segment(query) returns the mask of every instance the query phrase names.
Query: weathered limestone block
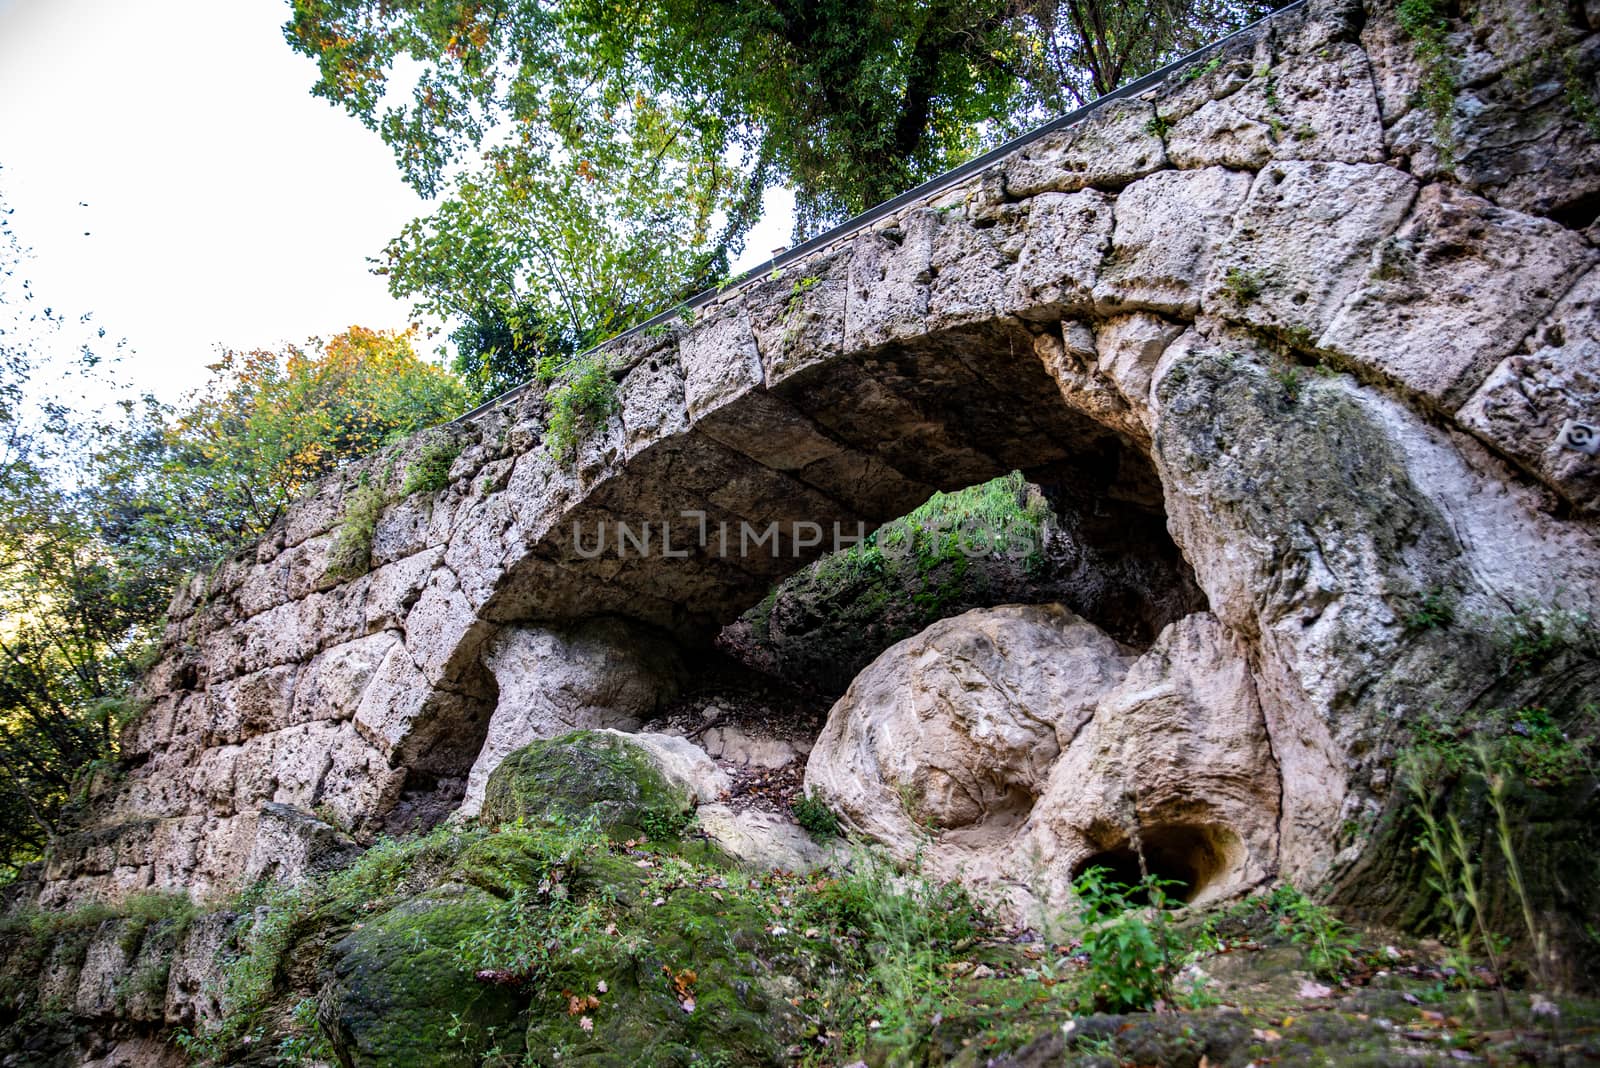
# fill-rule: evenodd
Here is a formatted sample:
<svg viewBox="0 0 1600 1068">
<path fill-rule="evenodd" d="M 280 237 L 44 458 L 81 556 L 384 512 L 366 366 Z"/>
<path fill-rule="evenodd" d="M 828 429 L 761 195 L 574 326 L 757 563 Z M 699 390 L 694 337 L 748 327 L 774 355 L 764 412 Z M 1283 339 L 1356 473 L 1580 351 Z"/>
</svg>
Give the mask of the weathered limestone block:
<svg viewBox="0 0 1600 1068">
<path fill-rule="evenodd" d="M 137 937 L 132 938 L 133 946 L 129 945 L 132 920 L 110 918 L 99 925 L 85 950 L 72 1007 L 76 1015 L 84 1017 L 109 1017 L 117 1014 L 119 1007 L 119 986 L 130 970 L 132 951 L 137 949 Z"/>
<path fill-rule="evenodd" d="M 1160 171 L 1130 185 L 1116 199 L 1109 252 L 1093 292 L 1095 303 L 1106 309 L 1139 308 L 1192 317 L 1199 307 L 1201 287 L 1215 251 L 1232 228 L 1232 219 L 1251 187 L 1249 175 L 1215 166 L 1201 171 Z"/>
<path fill-rule="evenodd" d="M 675 694 L 682 671 L 674 646 L 649 630 L 614 619 L 599 619 L 568 629 L 507 627 L 490 644 L 484 657 L 500 692 L 484 743 L 471 769 L 461 811 L 468 816 L 477 814 L 490 775 L 509 754 L 533 741 L 584 729 L 609 728 L 636 730 L 661 702 Z"/>
<path fill-rule="evenodd" d="M 1068 320 L 1062 324 L 1062 334 L 1045 333 L 1033 338 L 1034 351 L 1041 364 L 1056 382 L 1067 406 L 1136 440 L 1147 435 L 1146 418 L 1133 412 L 1127 399 L 1112 380 L 1100 367 L 1095 333 L 1092 326 L 1084 322 Z"/>
<path fill-rule="evenodd" d="M 227 951 L 239 916 L 225 911 L 201 913 L 189 924 L 171 965 L 165 1005 L 165 1018 L 169 1024 L 193 1029 L 200 1025 L 213 1023 L 222 1017 L 221 997 L 225 986 L 225 968 L 229 958 Z"/>
<path fill-rule="evenodd" d="M 406 619 L 405 626 L 407 655 L 432 685 L 437 685 L 448 677 L 461 639 L 477 621 L 477 611 L 462 590 L 453 572 L 446 569 L 435 571 Z"/>
<path fill-rule="evenodd" d="M 781 277 L 764 282 L 750 293 L 749 304 L 752 326 L 769 388 L 810 367 L 818 366 L 842 354 L 845 346 L 845 309 L 850 270 L 850 252 L 843 250 L 809 258 L 785 271 Z"/>
<path fill-rule="evenodd" d="M 282 726 L 290 721 L 297 683 L 301 670 L 297 663 L 258 671 L 212 687 L 205 694 L 206 729 L 204 739 L 206 745 L 235 743 Z"/>
<path fill-rule="evenodd" d="M 280 721 L 282 726 L 321 720 L 346 720 L 354 717 L 365 692 L 384 660 L 402 637 L 397 631 L 385 630 L 329 649 L 317 655 L 306 666 L 297 682 L 291 712 Z"/>
<path fill-rule="evenodd" d="M 689 419 L 695 421 L 764 380 L 762 365 L 745 302 L 740 298 L 725 303 L 709 305 L 699 310 L 695 329 L 685 334 L 680 342 L 686 403 Z"/>
<path fill-rule="evenodd" d="M 1564 293 L 1575 277 L 1600 257 L 1582 238 L 1553 222 L 1500 209 L 1482 199 L 1435 184 L 1423 190 L 1405 227 L 1377 248 L 1369 275 L 1343 305 L 1319 343 L 1453 411 L 1471 395 L 1498 361 L 1509 354 Z"/>
<path fill-rule="evenodd" d="M 320 481 L 308 495 L 291 504 L 285 514 L 284 546 L 298 545 L 309 538 L 332 531 L 342 517 L 348 493 L 353 489 L 362 471 L 371 466 L 369 461 L 354 465 L 340 475 Z"/>
<path fill-rule="evenodd" d="M 348 835 L 324 821 L 295 806 L 273 802 L 262 806 L 256 837 L 245 864 L 244 874 L 249 879 L 270 878 L 278 882 L 294 884 L 341 866 L 359 853 L 359 847 Z"/>
<path fill-rule="evenodd" d="M 1458 422 L 1557 491 L 1573 508 L 1592 514 L 1600 512 L 1600 458 L 1561 444 L 1558 437 L 1568 419 L 1591 424 L 1600 422 L 1600 269 L 1591 269 L 1563 298 L 1543 324 L 1530 335 L 1521 352 L 1504 360 L 1456 415 Z"/>
<path fill-rule="evenodd" d="M 636 351 L 633 365 L 619 385 L 619 405 L 624 433 L 624 448 L 627 456 L 631 457 L 660 438 L 685 431 L 689 423 L 685 398 L 685 375 L 676 337 L 669 334 Z"/>
<path fill-rule="evenodd" d="M 410 735 L 412 725 L 425 710 L 432 685 L 412 659 L 404 642 L 398 641 L 390 647 L 362 695 L 354 717 L 355 727 L 383 752 L 391 752 Z"/>
<path fill-rule="evenodd" d="M 447 490 L 435 493 L 415 492 L 388 505 L 381 513 L 374 527 L 370 558 L 374 568 L 414 555 L 447 540 L 455 506 L 460 500 Z M 401 480 L 405 477 L 403 472 L 396 478 Z M 400 486 L 396 485 L 393 492 L 398 493 Z"/>
<path fill-rule="evenodd" d="M 858 236 L 852 241 L 845 309 L 844 345 L 847 352 L 871 348 L 897 338 L 915 336 L 926 330 L 934 233 L 939 223 L 938 213 L 926 208 L 912 210 L 900 217 Z"/>
<path fill-rule="evenodd" d="M 980 228 L 963 212 L 952 209 L 939 212 L 930 264 L 933 274 L 929 298 L 929 316 L 945 326 L 989 321 L 1006 308 L 1008 292 L 1012 286 L 1013 265 L 1017 263 L 1023 244 L 1028 207 L 1008 204 L 993 214 L 994 218 Z"/>
<path fill-rule="evenodd" d="M 1151 424 L 1151 386 L 1158 363 L 1167 350 L 1184 332 L 1184 326 L 1146 312 L 1135 312 L 1109 320 L 1102 325 L 1095 338 L 1098 367 L 1115 385 L 1143 432 L 1139 437 L 1147 441 Z"/>
<path fill-rule="evenodd" d="M 1121 100 L 1108 105 L 1077 124 L 1025 146 L 1004 164 L 1004 192 L 1013 199 L 1024 199 L 1048 192 L 1069 193 L 1088 188 L 1115 190 L 1168 164 L 1162 140 L 1151 126 L 1156 114 L 1150 103 L 1136 100 Z"/>
<path fill-rule="evenodd" d="M 1367 56 L 1354 43 L 1336 42 L 1323 45 L 1310 55 L 1295 55 L 1270 69 L 1262 65 L 1241 79 L 1235 64 L 1212 85 L 1221 93 L 1175 123 L 1166 138 L 1166 148 L 1173 165 L 1185 169 L 1218 166 L 1255 170 L 1274 159 L 1308 159 L 1379 163 L 1385 158 L 1378 104 Z"/>
<path fill-rule="evenodd" d="M 914 854 L 928 830 L 971 847 L 998 848 L 1026 820 L 1054 760 L 1089 719 L 1096 700 L 1123 676 L 1129 657 L 1113 639 L 1058 605 L 983 608 L 943 621 L 885 651 L 859 675 L 832 710 L 806 764 L 806 793 L 831 806 L 847 825 L 906 858 Z"/>
<path fill-rule="evenodd" d="M 1093 292 L 1105 254 L 1109 250 L 1113 223 L 1113 198 L 1095 189 L 1067 193 L 1047 192 L 1035 196 L 1030 203 L 1025 238 L 1016 272 L 1010 307 L 1024 318 L 1048 320 L 1088 311 L 1093 305 Z"/>
<path fill-rule="evenodd" d="M 1321 336 L 1346 296 L 1368 273 L 1370 252 L 1396 229 L 1408 210 L 1417 183 L 1408 175 L 1380 165 L 1290 161 L 1270 164 L 1258 174 L 1230 235 L 1213 261 L 1202 300 L 1205 310 L 1229 319 L 1312 339 Z"/>
<path fill-rule="evenodd" d="M 1133 662 L 1124 678 L 1098 701 L 1093 717 L 1055 764 L 1037 802 L 1012 871 L 1019 880 L 1034 882 L 1050 907 L 1067 904 L 1067 877 L 1089 863 L 1104 862 L 1115 868 L 1114 855 L 1139 837 L 1153 871 L 1187 884 L 1173 892 L 1190 901 L 1225 896 L 1275 873 L 1280 779 L 1243 644 L 1227 634 L 1213 615 L 1195 614 L 1169 626 L 1149 651 Z"/>
</svg>

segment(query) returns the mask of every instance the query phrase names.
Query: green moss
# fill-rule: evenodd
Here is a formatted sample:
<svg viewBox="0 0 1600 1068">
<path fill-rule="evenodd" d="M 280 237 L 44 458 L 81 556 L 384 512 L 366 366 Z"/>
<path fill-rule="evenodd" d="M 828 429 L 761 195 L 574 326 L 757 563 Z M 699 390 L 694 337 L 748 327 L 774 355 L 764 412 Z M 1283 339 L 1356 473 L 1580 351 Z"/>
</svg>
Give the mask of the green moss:
<svg viewBox="0 0 1600 1068">
<path fill-rule="evenodd" d="M 399 1068 L 410 1066 L 479 1066 L 490 1048 L 520 1048 L 522 1035 L 517 1023 L 523 1000 L 510 988 L 479 981 L 462 966 L 455 947 L 466 937 L 489 924 L 499 902 L 475 887 L 449 883 L 401 904 L 356 928 L 328 951 L 332 983 L 320 1013 L 331 1025 L 333 1044 L 348 1065 Z"/>
<path fill-rule="evenodd" d="M 669 784 L 645 751 L 618 735 L 581 731 L 532 744 L 510 755 L 489 777 L 480 819 L 487 825 L 525 825 L 571 827 L 591 820 L 599 829 L 618 838 L 648 836 L 652 829 L 659 833 L 682 828 L 693 807 L 686 792 Z"/>
</svg>

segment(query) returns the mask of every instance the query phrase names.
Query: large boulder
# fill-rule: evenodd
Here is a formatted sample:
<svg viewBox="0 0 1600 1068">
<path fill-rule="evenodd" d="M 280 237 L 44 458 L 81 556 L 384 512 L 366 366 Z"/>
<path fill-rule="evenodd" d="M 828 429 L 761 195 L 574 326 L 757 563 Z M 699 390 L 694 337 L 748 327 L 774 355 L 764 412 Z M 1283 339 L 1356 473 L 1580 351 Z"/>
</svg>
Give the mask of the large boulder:
<svg viewBox="0 0 1600 1068">
<path fill-rule="evenodd" d="M 975 610 L 939 623 L 887 650 L 860 675 L 833 708 L 806 767 L 806 792 L 834 808 L 846 825 L 909 859 L 932 833 L 944 841 L 987 851 L 1000 848 L 1027 819 L 1055 760 L 1092 716 L 1096 701 L 1126 674 L 1129 651 L 1099 629 L 1058 605 L 1014 606 Z"/>
<path fill-rule="evenodd" d="M 682 828 L 690 818 L 705 782 L 714 782 L 720 773 L 704 754 L 682 739 L 656 735 L 628 735 L 607 731 L 576 731 L 545 741 L 534 742 L 509 755 L 489 777 L 480 818 L 489 827 L 509 824 L 574 825 L 593 820 L 600 830 L 616 835 L 662 834 Z"/>
<path fill-rule="evenodd" d="M 477 981 L 461 961 L 457 947 L 472 934 L 486 929 L 497 900 L 479 888 L 452 883 L 441 886 L 399 905 L 354 930 L 329 950 L 328 964 L 331 978 L 318 1013 L 344 1064 L 350 1068 L 479 1065 L 487 1049 L 479 1046 L 483 1036 L 494 1036 L 512 1050 L 520 1048 L 523 1036 L 517 1022 L 525 1000 L 506 987 Z"/>
</svg>

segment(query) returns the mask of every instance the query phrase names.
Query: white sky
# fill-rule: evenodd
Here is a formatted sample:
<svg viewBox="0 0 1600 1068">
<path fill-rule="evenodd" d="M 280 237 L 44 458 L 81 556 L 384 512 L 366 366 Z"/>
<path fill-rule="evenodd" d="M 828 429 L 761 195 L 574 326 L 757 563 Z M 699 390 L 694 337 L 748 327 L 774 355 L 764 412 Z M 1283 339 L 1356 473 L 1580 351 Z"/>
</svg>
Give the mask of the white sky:
<svg viewBox="0 0 1600 1068">
<path fill-rule="evenodd" d="M 89 311 L 110 336 L 128 339 L 120 377 L 171 402 L 202 382 L 219 346 L 254 349 L 331 335 L 354 323 L 376 328 L 402 327 L 409 321 L 408 306 L 393 299 L 365 262 L 426 205 L 401 181 L 387 145 L 351 117 L 310 94 L 315 64 L 293 53 L 281 36 L 287 0 L 0 0 L 0 179 L 19 239 L 35 256 L 23 270 L 42 300 L 73 316 Z M 739 267 L 759 262 L 788 240 L 790 201 L 780 190 L 768 191 L 768 217 L 751 237 Z"/>
</svg>

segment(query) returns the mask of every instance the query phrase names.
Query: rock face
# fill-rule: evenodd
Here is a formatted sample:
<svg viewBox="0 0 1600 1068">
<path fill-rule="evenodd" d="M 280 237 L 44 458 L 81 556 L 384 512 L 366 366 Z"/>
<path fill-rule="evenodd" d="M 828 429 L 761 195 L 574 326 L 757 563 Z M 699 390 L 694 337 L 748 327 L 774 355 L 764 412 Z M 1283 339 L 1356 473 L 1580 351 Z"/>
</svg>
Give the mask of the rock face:
<svg viewBox="0 0 1600 1068">
<path fill-rule="evenodd" d="M 891 845 L 905 859 L 914 855 L 925 831 L 1003 850 L 1011 833 L 1027 819 L 1054 763 L 1093 715 L 1096 700 L 1127 671 L 1127 652 L 1099 629 L 1058 606 L 1011 606 L 975 611 L 939 623 L 888 650 L 859 675 L 833 709 L 807 764 L 806 786 L 863 834 Z"/>
<path fill-rule="evenodd" d="M 1097 855 L 1117 863 L 1136 834 L 1209 894 L 1274 871 L 1315 887 L 1359 865 L 1393 793 L 1393 754 L 1418 716 L 1490 707 L 1573 707 L 1600 694 L 1590 623 L 1600 605 L 1594 457 L 1561 443 L 1566 420 L 1594 420 L 1595 139 L 1563 86 L 1593 87 L 1598 37 L 1594 7 L 1486 3 L 1450 32 L 1459 94 L 1442 116 L 1417 103 L 1422 64 L 1387 4 L 1311 0 L 1138 97 L 1120 101 L 779 272 L 725 291 L 694 319 L 606 345 L 619 404 L 569 463 L 551 455 L 544 399 L 523 392 L 447 430 L 462 448 L 443 491 L 401 496 L 415 441 L 326 480 L 256 546 L 180 589 L 117 774 L 98 779 L 83 823 L 52 850 L 39 900 L 48 907 L 166 887 L 205 896 L 240 884 L 253 869 L 292 879 L 332 828 L 363 838 L 472 806 L 500 757 L 525 741 L 586 725 L 633 729 L 676 684 L 683 658 L 833 542 L 905 513 L 931 495 L 1015 471 L 1168 529 L 1211 615 L 1172 613 L 1149 649 L 1116 646 L 1099 622 L 1034 611 L 913 639 L 927 663 L 893 659 L 863 679 L 814 763 L 814 780 L 875 835 L 904 844 L 922 818 L 963 850 L 1014 844 L 992 877 L 1024 887 L 1041 864 L 1051 885 Z M 350 496 L 364 482 L 386 495 L 361 574 L 329 564 Z M 1081 529 L 1086 553 L 1112 556 L 1125 530 L 1092 522 Z M 911 725 L 933 723 L 974 765 L 945 761 Z"/>
<path fill-rule="evenodd" d="M 998 895 L 1024 914 L 1065 908 L 1072 878 L 1094 863 L 1137 881 L 1137 848 L 1144 851 L 1152 871 L 1185 884 L 1177 893 L 1191 901 L 1239 890 L 1276 871 L 1280 779 L 1243 646 L 1228 639 L 1215 616 L 1196 614 L 1169 626 L 1148 653 L 1136 658 L 1095 627 L 1056 605 L 969 611 L 890 649 L 865 670 L 835 706 L 807 766 L 806 790 L 835 808 L 852 827 L 909 860 L 919 854 L 941 874 Z"/>
</svg>

